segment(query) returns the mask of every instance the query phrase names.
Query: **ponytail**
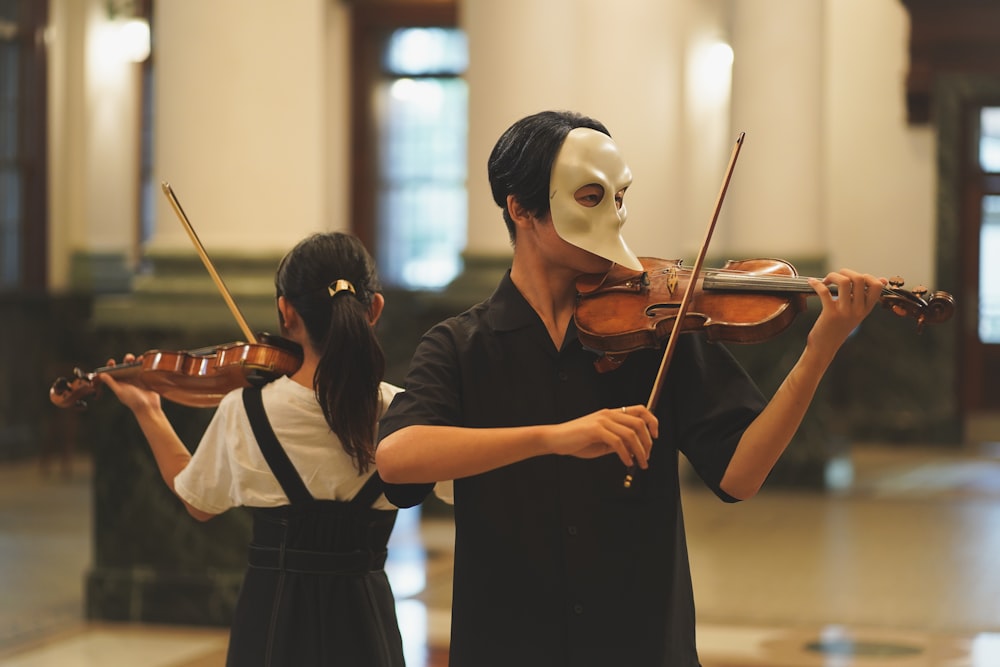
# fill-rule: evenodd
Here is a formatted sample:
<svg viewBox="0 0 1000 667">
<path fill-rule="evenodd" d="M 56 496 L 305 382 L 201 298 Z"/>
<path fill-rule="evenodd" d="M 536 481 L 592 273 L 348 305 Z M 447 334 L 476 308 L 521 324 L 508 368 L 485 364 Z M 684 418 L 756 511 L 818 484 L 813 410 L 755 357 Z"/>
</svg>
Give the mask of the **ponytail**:
<svg viewBox="0 0 1000 667">
<path fill-rule="evenodd" d="M 282 260 L 275 277 L 277 295 L 286 298 L 300 315 L 319 358 L 313 380 L 314 391 L 327 423 L 340 440 L 342 448 L 351 457 L 360 474 L 366 472 L 374 462 L 376 424 L 382 408 L 380 388 L 385 369 L 384 354 L 371 322 L 371 307 L 380 288 L 373 260 L 357 237 L 335 232 L 314 235 L 302 241 Z"/>
<path fill-rule="evenodd" d="M 338 292 L 329 296 L 331 314 L 325 339 L 319 346 L 320 358 L 314 377 L 314 387 L 326 421 L 341 440 L 343 448 L 352 458 L 359 472 L 366 472 L 374 461 L 376 425 L 380 412 L 380 386 L 385 367 L 384 353 L 369 320 L 369 306 L 350 293 Z"/>
</svg>

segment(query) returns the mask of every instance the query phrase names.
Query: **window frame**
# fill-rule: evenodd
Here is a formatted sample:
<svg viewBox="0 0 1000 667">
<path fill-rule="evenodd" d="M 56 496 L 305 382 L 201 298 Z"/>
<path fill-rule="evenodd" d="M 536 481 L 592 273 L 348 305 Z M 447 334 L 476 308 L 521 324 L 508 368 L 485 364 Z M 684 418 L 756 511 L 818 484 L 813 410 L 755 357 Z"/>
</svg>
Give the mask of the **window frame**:
<svg viewBox="0 0 1000 667">
<path fill-rule="evenodd" d="M 372 91 L 381 77 L 381 48 L 387 36 L 398 28 L 413 27 L 458 27 L 457 3 L 453 0 L 356 1 L 351 7 L 350 34 L 351 43 L 350 110 L 350 191 L 349 195 L 350 229 L 363 243 L 373 255 L 377 255 L 378 137 L 377 119 L 373 105 Z"/>
<path fill-rule="evenodd" d="M 17 3 L 16 32 L 13 38 L 19 49 L 18 80 L 16 88 L 17 126 L 15 130 L 18 140 L 12 162 L 21 175 L 21 194 L 22 208 L 20 213 L 17 255 L 18 259 L 17 276 L 12 284 L 0 285 L 4 291 L 41 292 L 48 287 L 48 181 L 47 108 L 48 102 L 47 51 L 44 33 L 48 20 L 48 3 L 22 0 Z"/>
</svg>

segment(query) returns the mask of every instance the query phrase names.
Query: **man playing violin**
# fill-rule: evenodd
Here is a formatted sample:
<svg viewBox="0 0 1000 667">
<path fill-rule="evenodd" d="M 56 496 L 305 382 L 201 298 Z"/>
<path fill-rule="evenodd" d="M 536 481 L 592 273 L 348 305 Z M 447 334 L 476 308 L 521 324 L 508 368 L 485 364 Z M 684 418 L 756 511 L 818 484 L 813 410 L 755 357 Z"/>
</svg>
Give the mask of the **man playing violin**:
<svg viewBox="0 0 1000 667">
<path fill-rule="evenodd" d="M 494 199 L 502 211 L 514 248 L 511 267 L 489 299 L 431 329 L 418 345 L 402 392 L 381 421 L 377 463 L 391 500 L 402 507 L 420 502 L 438 480 L 454 480 L 456 537 L 450 667 L 635 665 L 698 666 L 693 595 L 680 499 L 677 452 L 685 455 L 704 482 L 726 503 L 754 496 L 799 426 L 820 380 L 845 339 L 872 310 L 885 280 L 846 269 L 809 282 L 823 304 L 801 356 L 773 397 L 768 402 L 726 349 L 693 332 L 679 338 L 663 394 L 652 413 L 645 405 L 663 353 L 650 349 L 631 352 L 618 369 L 602 374 L 594 367 L 595 353 L 580 345 L 573 319 L 579 275 L 607 272 L 614 262 L 639 271 L 643 268 L 621 236 L 630 170 L 603 123 L 574 113 L 548 111 L 520 119 L 500 137 L 487 163 Z M 623 486 L 624 470 L 636 465 L 635 484 Z M 826 285 L 835 285 L 841 297 L 835 299 Z"/>
</svg>

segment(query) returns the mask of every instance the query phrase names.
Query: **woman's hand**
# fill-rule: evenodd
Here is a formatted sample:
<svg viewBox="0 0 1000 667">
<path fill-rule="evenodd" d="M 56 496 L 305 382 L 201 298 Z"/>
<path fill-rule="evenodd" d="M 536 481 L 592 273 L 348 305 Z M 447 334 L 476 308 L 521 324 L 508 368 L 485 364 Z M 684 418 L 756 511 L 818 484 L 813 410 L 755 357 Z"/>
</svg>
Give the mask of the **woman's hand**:
<svg viewBox="0 0 1000 667">
<path fill-rule="evenodd" d="M 116 380 L 113 373 L 97 373 L 96 378 L 107 386 L 117 396 L 121 403 L 134 412 L 151 409 L 158 410 L 162 407 L 159 394 L 135 383 Z M 136 358 L 133 354 L 126 354 L 121 363 L 129 363 L 134 362 Z M 113 367 L 117 362 L 113 359 L 109 359 L 106 366 Z"/>
</svg>

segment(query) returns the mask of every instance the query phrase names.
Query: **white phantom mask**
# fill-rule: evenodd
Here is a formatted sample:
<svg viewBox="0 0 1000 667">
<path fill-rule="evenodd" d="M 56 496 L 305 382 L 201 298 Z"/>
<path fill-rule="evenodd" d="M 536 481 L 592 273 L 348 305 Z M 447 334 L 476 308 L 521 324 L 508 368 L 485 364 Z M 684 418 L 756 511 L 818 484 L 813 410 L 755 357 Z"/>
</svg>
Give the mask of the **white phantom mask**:
<svg viewBox="0 0 1000 667">
<path fill-rule="evenodd" d="M 552 220 L 555 230 L 562 239 L 589 252 L 634 270 L 642 271 L 643 267 L 621 236 L 621 229 L 627 218 L 626 207 L 616 207 L 616 194 L 631 184 L 632 174 L 613 140 L 604 133 L 588 128 L 578 127 L 568 133 L 554 162 L 550 179 L 550 207 Z M 592 184 L 601 185 L 605 194 L 597 206 L 589 207 L 578 202 L 575 195 L 580 188 Z"/>
</svg>

